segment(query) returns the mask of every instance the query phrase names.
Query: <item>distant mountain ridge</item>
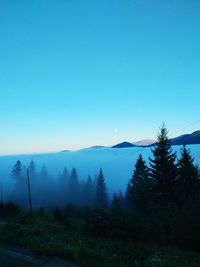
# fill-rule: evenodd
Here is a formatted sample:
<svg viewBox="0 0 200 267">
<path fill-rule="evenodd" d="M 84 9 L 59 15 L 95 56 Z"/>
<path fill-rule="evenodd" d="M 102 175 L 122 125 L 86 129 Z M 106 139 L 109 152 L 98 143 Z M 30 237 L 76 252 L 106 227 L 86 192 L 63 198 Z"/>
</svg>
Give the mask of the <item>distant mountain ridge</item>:
<svg viewBox="0 0 200 267">
<path fill-rule="evenodd" d="M 127 141 L 120 143 L 116 145 L 112 146 L 112 148 L 124 148 L 131 147 L 135 147 L 135 145 L 129 142 L 125 142 Z"/>
<path fill-rule="evenodd" d="M 136 146 L 148 146 L 153 144 L 156 143 L 156 140 L 150 139 L 143 139 L 145 140 L 136 141 L 138 142 L 134 142 L 132 143 Z"/>
<path fill-rule="evenodd" d="M 191 134 L 186 134 L 179 136 L 175 138 L 170 139 L 172 145 L 183 145 L 196 144 L 200 144 L 200 130 L 196 131 Z"/>
<path fill-rule="evenodd" d="M 111 147 L 107 146 L 98 145 L 86 148 L 83 148 L 83 150 L 87 149 L 91 149 L 96 150 L 94 149 L 113 148 L 122 148 L 141 147 L 150 147 L 154 146 L 157 142 L 156 140 L 149 139 L 146 139 L 138 141 L 134 142 L 131 142 L 125 141 L 112 146 Z M 200 144 L 200 130 L 198 130 L 190 134 L 186 134 L 173 138 L 170 139 L 172 146 L 181 145 L 187 145 Z M 64 150 L 61 152 L 69 152 L 69 150 Z"/>
<path fill-rule="evenodd" d="M 190 134 L 186 134 L 173 138 L 170 139 L 171 143 L 173 146 L 178 145 L 185 145 L 200 144 L 200 130 L 198 130 Z M 143 140 L 132 143 L 125 141 L 115 145 L 111 147 L 114 148 L 119 148 L 136 147 L 148 147 L 153 146 L 157 143 L 156 142 L 155 140 L 147 139 L 145 140 Z"/>
</svg>

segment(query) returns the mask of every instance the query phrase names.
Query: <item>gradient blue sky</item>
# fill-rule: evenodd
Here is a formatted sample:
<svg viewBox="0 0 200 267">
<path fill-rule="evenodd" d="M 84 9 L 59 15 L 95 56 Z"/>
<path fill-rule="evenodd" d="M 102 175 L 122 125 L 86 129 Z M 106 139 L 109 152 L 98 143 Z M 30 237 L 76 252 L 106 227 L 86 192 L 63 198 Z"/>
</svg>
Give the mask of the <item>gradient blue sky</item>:
<svg viewBox="0 0 200 267">
<path fill-rule="evenodd" d="M 0 0 L 0 7 L 0 144 L 0 154 L 25 153 L 79 148 L 94 145 L 110 145 L 124 140 L 131 141 L 146 138 L 155 138 L 160 125 L 165 122 L 172 136 L 181 128 L 200 118 L 200 0 L 194 0 L 98 0 L 33 0 L 9 0 Z M 200 128 L 200 122 L 182 131 L 189 132 Z"/>
</svg>

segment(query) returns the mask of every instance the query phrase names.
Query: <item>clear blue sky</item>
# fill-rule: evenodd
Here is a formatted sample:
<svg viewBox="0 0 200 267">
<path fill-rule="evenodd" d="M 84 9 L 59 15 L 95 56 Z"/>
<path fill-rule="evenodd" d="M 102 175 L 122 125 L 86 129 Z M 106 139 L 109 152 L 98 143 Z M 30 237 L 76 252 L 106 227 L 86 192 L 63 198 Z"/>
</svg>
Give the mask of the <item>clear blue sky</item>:
<svg viewBox="0 0 200 267">
<path fill-rule="evenodd" d="M 124 140 L 131 141 L 146 138 L 155 138 L 160 125 L 165 122 L 172 135 L 181 128 L 200 118 L 200 0 L 194 0 L 96 0 L 28 0 L 0 0 L 0 154 L 25 153 L 79 148 L 94 145 L 110 145 Z M 189 132 L 200 128 L 200 122 L 182 131 Z"/>
</svg>

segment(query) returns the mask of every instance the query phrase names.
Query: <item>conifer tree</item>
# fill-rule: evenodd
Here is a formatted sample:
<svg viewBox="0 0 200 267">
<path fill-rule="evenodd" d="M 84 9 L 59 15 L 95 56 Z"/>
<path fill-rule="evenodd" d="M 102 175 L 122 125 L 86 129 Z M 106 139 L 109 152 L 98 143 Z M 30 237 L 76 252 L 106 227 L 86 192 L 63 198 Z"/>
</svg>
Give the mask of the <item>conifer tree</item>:
<svg viewBox="0 0 200 267">
<path fill-rule="evenodd" d="M 69 179 L 69 174 L 67 168 L 65 167 L 62 174 L 62 180 L 63 184 L 60 186 L 62 186 L 66 187 L 68 183 Z"/>
<path fill-rule="evenodd" d="M 33 160 L 31 160 L 29 165 L 29 169 L 30 177 L 34 182 L 36 180 L 37 176 L 35 164 Z"/>
<path fill-rule="evenodd" d="M 78 176 L 77 172 L 75 168 L 73 168 L 71 172 L 71 174 L 69 178 L 68 188 L 67 192 L 68 200 L 71 204 L 75 204 L 75 205 L 79 204 L 80 198 L 80 188 Z"/>
<path fill-rule="evenodd" d="M 51 186 L 49 177 L 47 169 L 45 165 L 43 165 L 39 174 L 39 178 L 38 185 L 37 184 L 38 191 L 37 198 L 41 199 L 40 200 L 40 205 L 45 207 L 46 208 L 48 204 L 51 200 L 52 199 L 51 190 Z"/>
<path fill-rule="evenodd" d="M 24 168 L 22 168 L 22 163 L 18 160 L 14 166 L 11 172 L 11 176 L 14 180 L 15 182 L 15 186 L 11 194 L 11 199 L 21 207 L 26 208 L 27 206 L 27 184 L 26 177 L 24 174 Z"/>
<path fill-rule="evenodd" d="M 180 191 L 180 194 L 182 198 L 182 201 L 188 201 L 186 200 L 196 199 L 196 198 L 200 193 L 200 184 L 198 174 L 198 170 L 196 166 L 194 164 L 194 158 L 190 155 L 190 151 L 185 147 L 184 145 L 181 151 L 181 157 L 178 161 L 178 183 Z"/>
<path fill-rule="evenodd" d="M 90 175 L 89 175 L 83 187 L 83 204 L 86 206 L 93 207 L 94 205 L 95 189 L 94 184 Z"/>
<path fill-rule="evenodd" d="M 107 191 L 104 177 L 102 169 L 100 169 L 99 175 L 97 179 L 96 194 L 96 208 L 101 209 L 107 209 L 108 207 L 108 202 Z"/>
<path fill-rule="evenodd" d="M 138 210 L 142 210 L 146 208 L 150 202 L 151 188 L 151 181 L 149 177 L 149 171 L 142 157 L 142 155 L 139 155 L 139 157 L 135 165 L 135 167 L 134 172 L 130 181 L 127 188 L 126 196 L 128 207 L 130 207 L 134 208 Z"/>
<path fill-rule="evenodd" d="M 20 178 L 22 170 L 22 165 L 21 161 L 18 160 L 14 166 L 12 170 L 11 176 L 16 180 L 18 180 Z"/>
<path fill-rule="evenodd" d="M 57 201 L 59 201 L 61 205 L 61 206 L 65 206 L 69 200 L 69 182 L 70 176 L 68 172 L 68 169 L 65 167 L 62 172 L 63 173 L 59 173 L 57 181 Z"/>
<path fill-rule="evenodd" d="M 153 157 L 154 158 L 150 158 L 150 176 L 153 180 L 155 184 L 154 188 L 155 188 L 156 197 L 159 202 L 164 204 L 168 204 L 174 200 L 174 194 L 175 194 L 174 190 L 176 182 L 177 176 L 176 153 L 173 152 L 171 146 L 170 140 L 168 138 L 167 134 L 168 134 L 167 130 L 164 125 L 163 125 L 158 136 L 158 143 L 156 144 L 154 149 L 152 149 Z"/>
</svg>

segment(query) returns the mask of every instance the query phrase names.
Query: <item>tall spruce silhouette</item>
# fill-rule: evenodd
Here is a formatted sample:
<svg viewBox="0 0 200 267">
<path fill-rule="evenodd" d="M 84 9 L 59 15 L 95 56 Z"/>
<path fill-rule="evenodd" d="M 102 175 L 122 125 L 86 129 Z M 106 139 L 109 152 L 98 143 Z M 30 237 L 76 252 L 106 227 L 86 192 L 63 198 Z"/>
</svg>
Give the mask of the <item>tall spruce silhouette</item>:
<svg viewBox="0 0 200 267">
<path fill-rule="evenodd" d="M 200 192 L 200 184 L 198 174 L 198 170 L 196 166 L 194 164 L 194 158 L 190 155 L 190 151 L 184 145 L 182 149 L 181 149 L 181 157 L 178 161 L 178 184 L 180 189 L 180 193 L 183 202 L 193 199 L 195 199 L 199 196 Z"/>
<path fill-rule="evenodd" d="M 80 201 L 80 186 L 77 172 L 75 168 L 73 168 L 71 172 L 71 174 L 69 178 L 68 189 L 68 195 L 67 193 L 69 203 L 71 204 L 78 205 Z"/>
<path fill-rule="evenodd" d="M 46 207 L 50 201 L 52 197 L 50 193 L 51 193 L 50 190 L 51 181 L 50 181 L 47 169 L 45 165 L 43 165 L 38 176 L 38 186 L 37 184 L 38 189 L 37 198 L 39 198 L 41 206 Z"/>
<path fill-rule="evenodd" d="M 126 193 L 126 197 L 128 206 L 137 209 L 146 209 L 149 203 L 150 203 L 151 187 L 151 181 L 149 177 L 149 170 L 145 162 L 142 157 L 140 154 L 135 166 L 134 172 L 131 179 L 128 184 Z"/>
<path fill-rule="evenodd" d="M 153 157 L 154 158 L 150 158 L 150 177 L 153 179 L 154 183 L 154 187 L 156 195 L 156 199 L 161 203 L 166 204 L 173 202 L 175 195 L 174 189 L 175 187 L 177 176 L 177 172 L 176 155 L 177 154 L 172 151 L 170 140 L 168 138 L 168 133 L 166 128 L 163 124 L 158 135 L 158 143 L 156 144 L 154 149 L 152 149 Z"/>
<path fill-rule="evenodd" d="M 70 193 L 69 190 L 69 184 L 70 176 L 68 172 L 68 169 L 65 167 L 63 170 L 63 172 L 59 174 L 59 176 L 57 180 L 57 189 L 58 199 L 62 205 L 66 205 L 69 200 Z"/>
<path fill-rule="evenodd" d="M 14 165 L 12 170 L 11 177 L 16 180 L 18 180 L 21 176 L 22 169 L 22 165 L 21 161 L 18 160 L 15 165 Z"/>
<path fill-rule="evenodd" d="M 11 176 L 13 179 L 15 183 L 15 186 L 11 194 L 11 197 L 13 201 L 22 207 L 25 208 L 27 207 L 27 201 L 28 197 L 27 192 L 27 187 L 26 172 L 26 168 L 24 173 L 24 169 L 22 166 L 21 160 L 20 162 L 19 159 L 13 167 L 11 172 Z"/>
<path fill-rule="evenodd" d="M 83 186 L 83 192 L 82 197 L 83 195 L 83 201 L 82 201 L 85 206 L 89 206 L 92 207 L 94 206 L 95 190 L 94 182 L 92 180 L 91 176 L 89 175 L 86 181 Z"/>
<path fill-rule="evenodd" d="M 101 168 L 97 179 L 96 194 L 96 208 L 101 209 L 107 209 L 108 207 L 108 199 L 106 185 L 102 169 Z"/>
</svg>

